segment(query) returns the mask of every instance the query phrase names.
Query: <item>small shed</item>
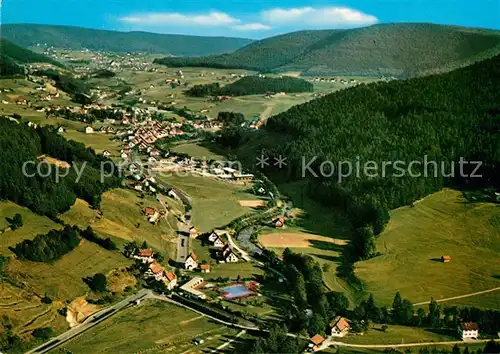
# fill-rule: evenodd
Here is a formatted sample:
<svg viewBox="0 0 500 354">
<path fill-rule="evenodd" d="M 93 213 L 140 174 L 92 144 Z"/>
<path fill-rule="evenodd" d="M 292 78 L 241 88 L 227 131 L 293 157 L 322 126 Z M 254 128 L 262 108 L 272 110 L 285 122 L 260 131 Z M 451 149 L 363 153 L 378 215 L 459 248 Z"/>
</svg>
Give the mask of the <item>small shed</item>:
<svg viewBox="0 0 500 354">
<path fill-rule="evenodd" d="M 446 255 L 442 255 L 444 256 L 441 256 L 441 260 L 443 263 L 447 263 L 451 261 L 451 256 Z"/>
</svg>

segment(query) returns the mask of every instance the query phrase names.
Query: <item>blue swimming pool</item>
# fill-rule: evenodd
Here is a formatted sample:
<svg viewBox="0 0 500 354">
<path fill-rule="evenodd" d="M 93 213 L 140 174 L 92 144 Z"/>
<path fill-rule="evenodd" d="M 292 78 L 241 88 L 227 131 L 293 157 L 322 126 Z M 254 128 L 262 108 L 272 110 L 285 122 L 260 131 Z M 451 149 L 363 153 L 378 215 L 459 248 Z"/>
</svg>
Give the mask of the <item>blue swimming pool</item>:
<svg viewBox="0 0 500 354">
<path fill-rule="evenodd" d="M 236 285 L 231 285 L 220 289 L 224 292 L 224 297 L 227 299 L 231 299 L 243 297 L 256 294 L 245 285 L 243 284 L 234 284 Z"/>
</svg>

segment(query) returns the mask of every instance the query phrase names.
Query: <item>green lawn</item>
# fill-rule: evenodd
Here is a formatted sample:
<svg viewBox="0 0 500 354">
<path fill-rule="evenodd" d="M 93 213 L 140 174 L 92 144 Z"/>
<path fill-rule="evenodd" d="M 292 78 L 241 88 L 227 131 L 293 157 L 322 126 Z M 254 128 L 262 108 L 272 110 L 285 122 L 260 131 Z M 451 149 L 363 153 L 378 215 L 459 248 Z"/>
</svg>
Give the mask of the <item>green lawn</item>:
<svg viewBox="0 0 500 354">
<path fill-rule="evenodd" d="M 0 282 L 0 312 L 4 315 L 8 316 L 13 328 L 13 332 L 19 335 L 28 334 L 36 328 L 45 327 L 49 327 L 53 328 L 54 332 L 59 333 L 63 332 L 68 329 L 68 324 L 63 316 L 57 313 L 57 309 L 62 305 L 58 303 L 46 304 L 41 302 L 40 298 L 30 293 L 7 282 Z M 0 330 L 2 330 L 3 325 L 0 325 Z"/>
<path fill-rule="evenodd" d="M 20 213 L 23 218 L 24 225 L 20 228 L 14 231 L 7 231 L 0 235 L 0 255 L 11 255 L 12 253 L 8 248 L 17 244 L 26 239 L 32 239 L 39 234 L 44 234 L 53 229 L 60 229 L 61 225 L 57 224 L 48 218 L 34 213 L 28 209 L 8 201 L 0 202 L 0 231 L 6 228 L 10 225 L 5 218 L 12 218 L 16 213 Z"/>
<path fill-rule="evenodd" d="M 381 329 L 381 325 L 376 325 L 361 335 L 357 335 L 353 334 L 341 339 L 341 341 L 353 344 L 371 344 L 375 345 L 382 344 L 397 344 L 439 341 L 446 341 L 459 340 L 451 330 L 448 335 L 436 333 L 430 330 L 419 328 L 390 325 L 387 331 L 383 332 Z"/>
<path fill-rule="evenodd" d="M 380 304 L 390 304 L 396 291 L 400 291 L 402 296 L 414 302 L 428 301 L 431 296 L 437 299 L 452 297 L 493 288 L 500 287 L 500 262 L 496 261 L 500 250 L 500 206 L 486 203 L 467 203 L 461 193 L 453 190 L 444 190 L 430 196 L 410 207 L 404 207 L 392 212 L 390 223 L 377 241 L 377 248 L 383 255 L 356 265 L 356 273 L 366 285 L 366 290 L 373 293 Z M 471 304 L 488 307 L 493 304 L 498 304 L 500 292 L 490 294 L 484 304 L 478 298 L 470 297 L 458 301 L 462 305 Z M 443 255 L 448 255 L 452 257 L 451 263 L 440 263 L 439 258 Z"/>
<path fill-rule="evenodd" d="M 23 261 L 12 258 L 8 263 L 6 270 L 8 278 L 23 286 L 25 290 L 42 296 L 46 294 L 54 300 L 72 300 L 79 296 L 85 295 L 89 290 L 88 286 L 84 283 L 82 279 L 97 273 L 102 273 L 106 274 L 113 269 L 126 266 L 132 263 L 129 259 L 125 258 L 122 254 L 116 251 L 112 252 L 86 240 L 82 240 L 80 245 L 57 261 L 51 264 L 47 263 Z"/>
<path fill-rule="evenodd" d="M 178 153 L 183 153 L 193 157 L 197 159 L 201 159 L 205 158 L 207 161 L 211 160 L 222 161 L 226 161 L 225 157 L 211 151 L 207 148 L 196 143 L 182 143 L 184 144 L 179 144 L 173 147 L 171 151 Z"/>
<path fill-rule="evenodd" d="M 295 182 L 293 183 L 281 184 L 277 185 L 281 192 L 292 200 L 294 206 L 298 208 L 296 220 L 293 225 L 288 225 L 285 229 L 281 230 L 271 229 L 263 231 L 262 234 L 269 233 L 286 233 L 302 235 L 317 235 L 342 240 L 348 240 L 349 236 L 347 222 L 335 211 L 322 205 L 307 197 L 307 191 L 302 192 L 302 182 Z M 324 278 L 326 283 L 331 290 L 345 292 L 352 302 L 354 298 L 350 296 L 349 291 L 344 281 L 336 276 L 336 270 L 339 264 L 343 246 L 336 245 L 320 241 L 311 241 L 312 247 L 301 248 L 290 246 L 293 251 L 308 254 L 312 256 L 321 264 L 325 267 Z M 282 247 L 273 248 L 278 254 L 282 254 L 286 245 Z"/>
<path fill-rule="evenodd" d="M 162 180 L 182 190 L 192 198 L 193 208 L 192 214 L 194 226 L 203 232 L 208 232 L 216 228 L 226 225 L 233 220 L 247 213 L 252 212 L 250 208 L 243 207 L 237 202 L 240 200 L 253 200 L 258 199 L 255 195 L 249 194 L 244 191 L 251 186 L 245 186 L 223 182 L 215 179 L 193 175 L 185 176 L 174 175 L 166 177 L 161 177 Z"/>
<path fill-rule="evenodd" d="M 64 137 L 70 140 L 73 140 L 84 143 L 85 145 L 94 149 L 97 153 L 101 153 L 105 150 L 109 150 L 114 157 L 119 156 L 119 151 L 121 150 L 122 146 L 121 142 L 116 140 L 111 140 L 112 135 L 108 134 L 102 134 L 97 132 L 92 134 L 86 134 L 82 132 L 74 130 L 67 130 L 64 134 L 63 132 Z"/>
<path fill-rule="evenodd" d="M 224 337 L 234 335 L 238 331 L 224 327 L 196 313 L 174 305 L 162 302 L 147 302 L 125 310 L 100 324 L 82 335 L 67 343 L 63 347 L 74 353 L 103 353 L 107 352 L 122 353 L 152 352 L 157 353 L 198 353 L 221 344 Z M 198 337 L 204 339 L 206 343 L 196 348 L 190 341 Z"/>
<path fill-rule="evenodd" d="M 168 199 L 169 206 L 172 208 L 172 212 L 168 214 L 167 221 L 163 218 L 155 225 L 150 224 L 142 211 L 145 207 L 152 207 L 161 210 L 163 209 L 153 196 L 147 196 L 143 199 L 139 198 L 138 193 L 128 189 L 115 189 L 103 194 L 100 209 L 103 213 L 102 218 L 98 219 L 95 211 L 91 210 L 86 202 L 79 200 L 75 204 L 70 211 L 63 214 L 62 219 L 69 223 L 78 225 L 83 228 L 86 225 L 91 225 L 94 230 L 103 236 L 107 236 L 125 241 L 135 241 L 139 243 L 145 241 L 156 250 L 165 254 L 165 258 L 172 257 L 175 249 L 175 243 L 172 241 L 176 238 L 177 222 L 174 214 L 180 215 L 179 204 L 175 201 Z"/>
</svg>

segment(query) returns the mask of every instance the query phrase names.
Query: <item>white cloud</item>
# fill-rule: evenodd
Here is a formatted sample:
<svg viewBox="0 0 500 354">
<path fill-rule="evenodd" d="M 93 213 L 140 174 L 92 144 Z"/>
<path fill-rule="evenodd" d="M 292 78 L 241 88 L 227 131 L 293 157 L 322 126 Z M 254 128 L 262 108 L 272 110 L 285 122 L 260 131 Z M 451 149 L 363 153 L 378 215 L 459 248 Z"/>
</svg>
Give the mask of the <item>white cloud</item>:
<svg viewBox="0 0 500 354">
<path fill-rule="evenodd" d="M 233 29 L 243 31 L 251 31 L 268 30 L 272 29 L 272 27 L 261 23 L 246 23 L 248 24 L 237 25 L 233 26 Z"/>
<path fill-rule="evenodd" d="M 357 10 L 345 7 L 325 7 L 321 8 L 305 7 L 300 8 L 278 8 L 262 11 L 261 16 L 264 22 L 273 25 L 289 25 L 315 27 L 345 27 L 366 25 L 370 25 L 378 22 L 378 19 L 374 16 L 361 12 Z"/>
<path fill-rule="evenodd" d="M 146 13 L 127 16 L 120 18 L 121 21 L 131 24 L 138 25 L 147 25 L 178 26 L 200 26 L 213 27 L 233 25 L 241 21 L 240 20 L 222 12 L 212 11 L 205 14 L 192 14 L 170 13 Z"/>
</svg>

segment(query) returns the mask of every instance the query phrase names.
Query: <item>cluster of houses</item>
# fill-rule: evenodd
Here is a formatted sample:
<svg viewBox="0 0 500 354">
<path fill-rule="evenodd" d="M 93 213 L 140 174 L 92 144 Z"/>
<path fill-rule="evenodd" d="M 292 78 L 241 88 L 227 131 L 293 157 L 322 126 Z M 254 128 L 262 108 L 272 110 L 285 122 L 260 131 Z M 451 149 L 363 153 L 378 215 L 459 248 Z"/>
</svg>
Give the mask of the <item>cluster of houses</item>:
<svg viewBox="0 0 500 354">
<path fill-rule="evenodd" d="M 148 207 L 144 209 L 143 212 L 146 216 L 151 224 L 156 224 L 159 220 L 161 216 L 161 214 L 158 210 L 153 208 Z"/>
<path fill-rule="evenodd" d="M 221 263 L 235 263 L 240 261 L 239 257 L 234 251 L 230 245 L 225 242 L 219 234 L 214 231 L 207 237 L 208 241 L 213 247 L 217 249 L 214 253 L 217 260 Z"/>
<path fill-rule="evenodd" d="M 132 255 L 132 258 L 139 260 L 144 264 L 148 264 L 148 268 L 145 274 L 146 277 L 153 278 L 157 281 L 161 281 L 166 285 L 167 289 L 172 290 L 177 284 L 177 276 L 173 272 L 165 270 L 160 264 L 155 261 L 154 254 L 153 250 L 147 249 L 142 249 L 137 253 Z"/>
<path fill-rule="evenodd" d="M 325 82 L 336 83 L 340 83 L 344 85 L 355 85 L 359 83 L 357 80 L 353 79 L 347 79 L 331 77 L 316 77 L 310 80 L 313 82 Z"/>
</svg>

